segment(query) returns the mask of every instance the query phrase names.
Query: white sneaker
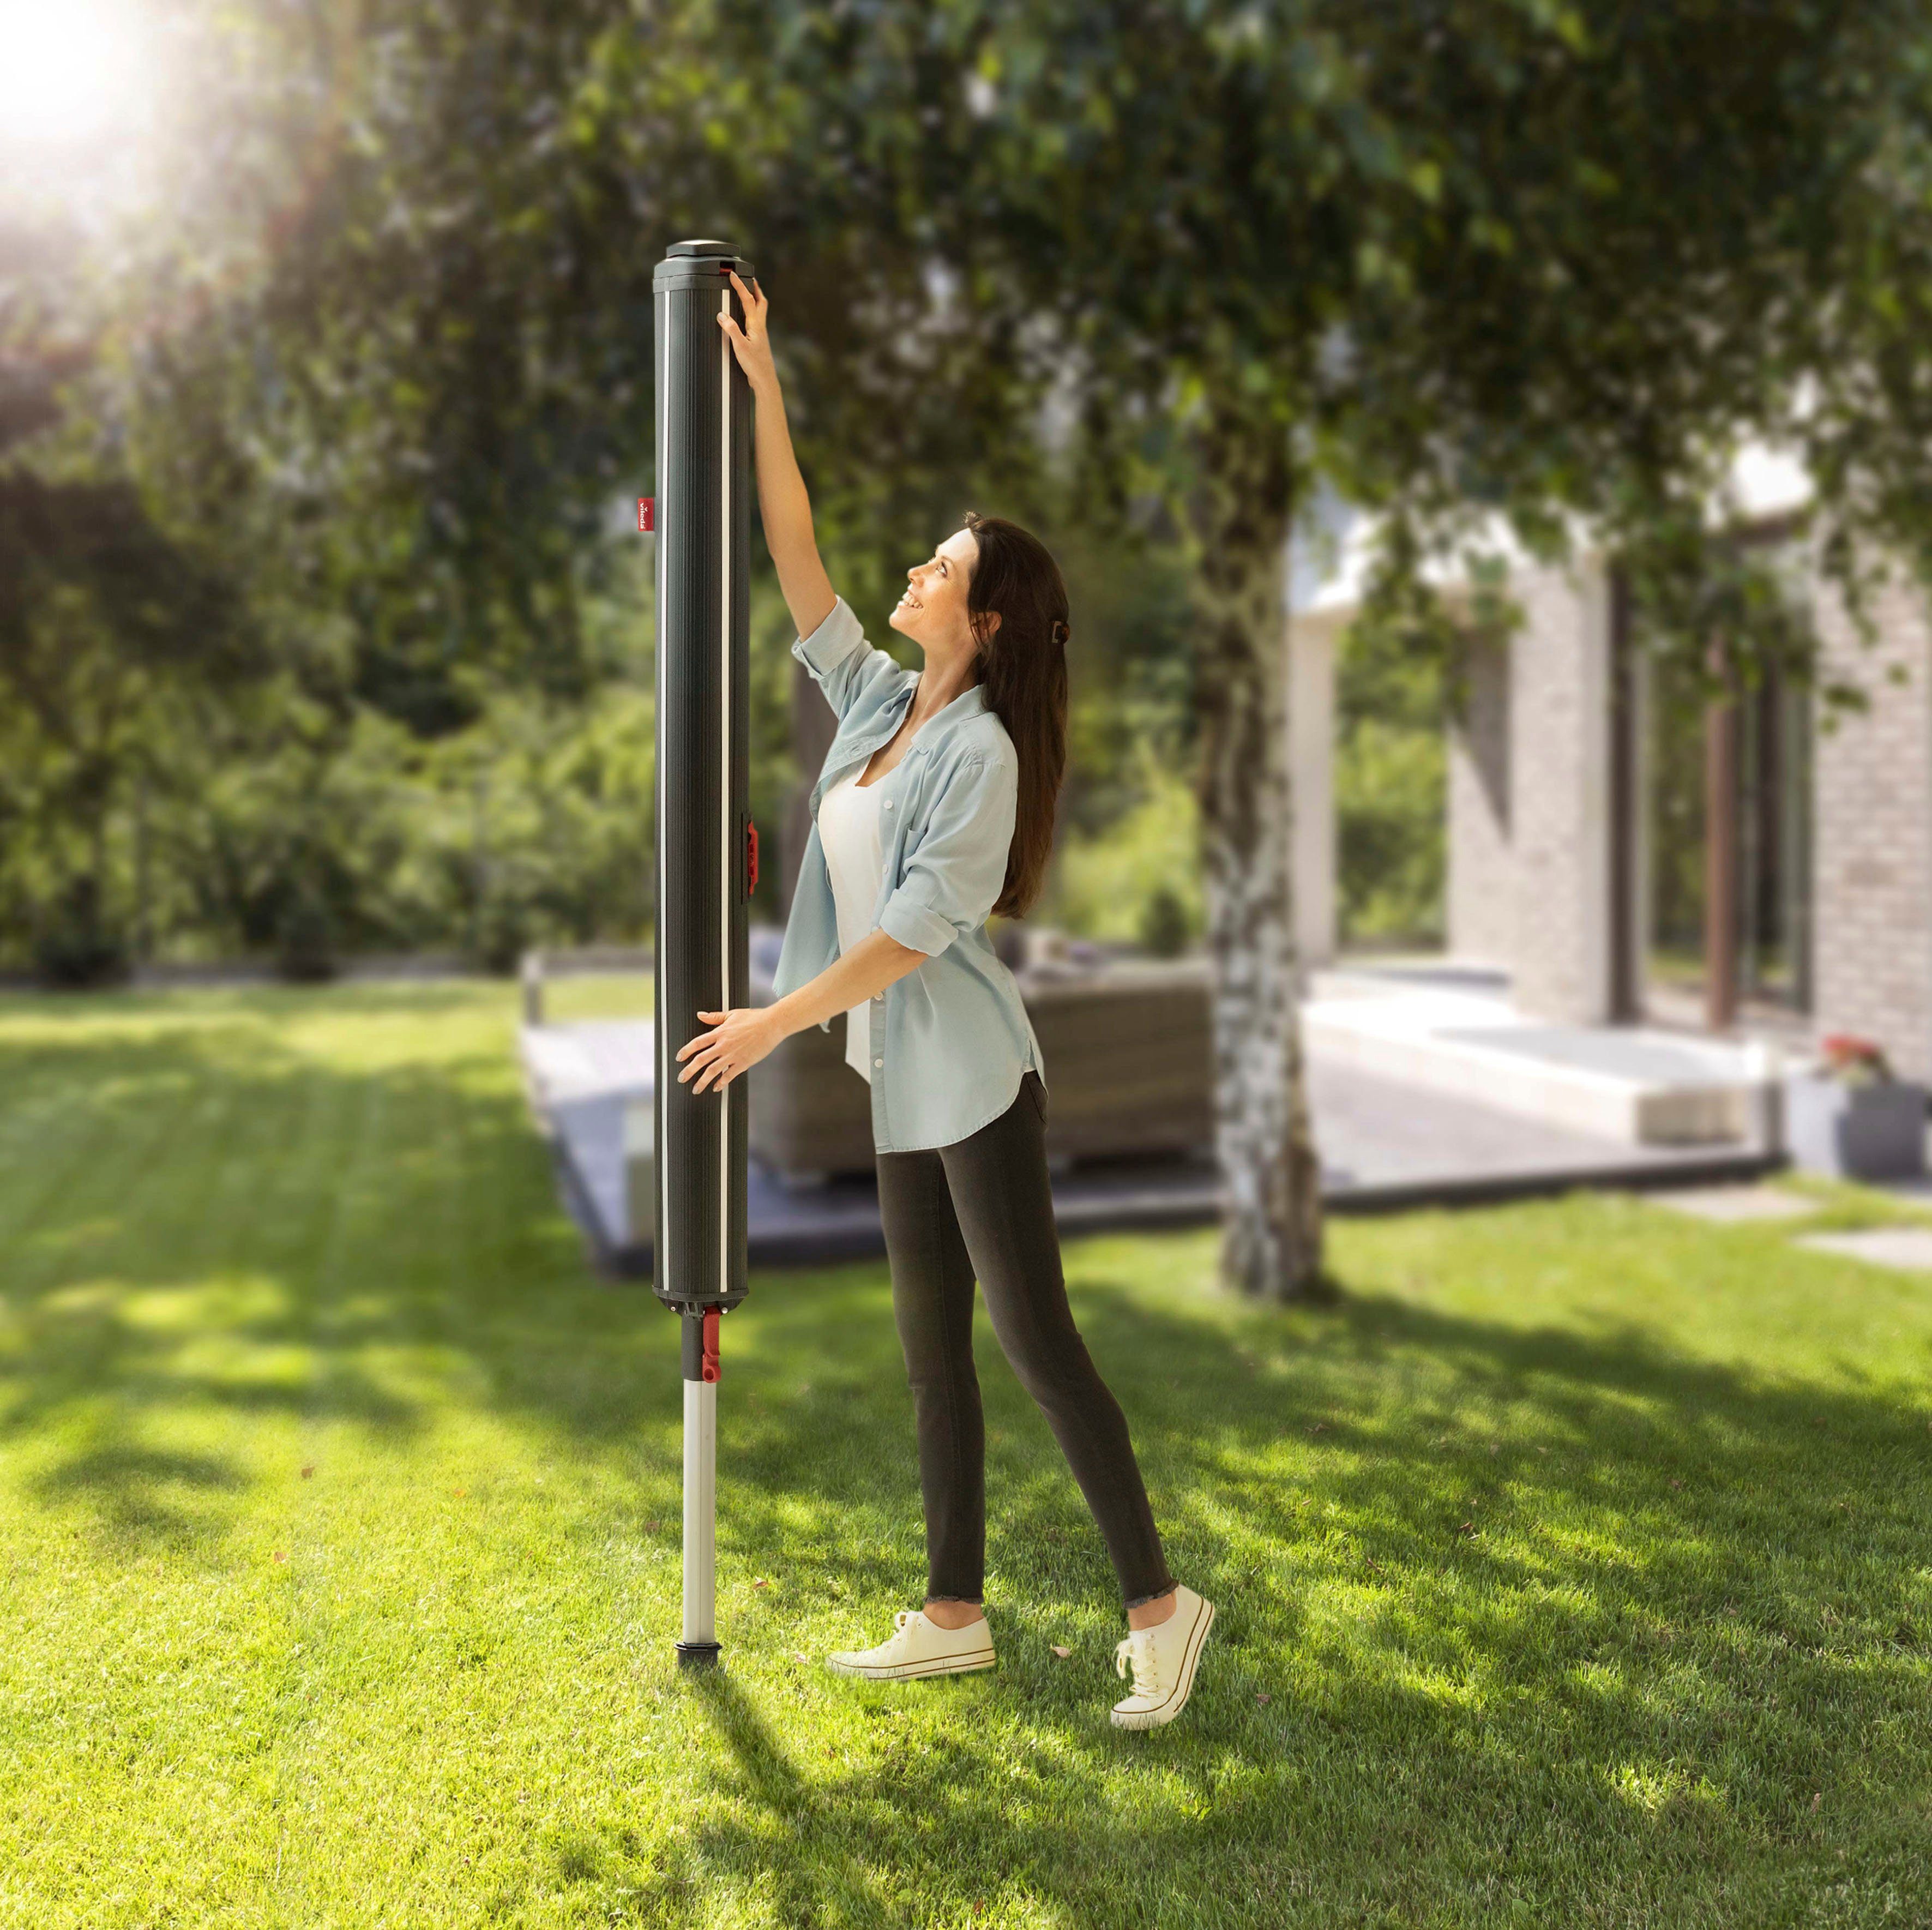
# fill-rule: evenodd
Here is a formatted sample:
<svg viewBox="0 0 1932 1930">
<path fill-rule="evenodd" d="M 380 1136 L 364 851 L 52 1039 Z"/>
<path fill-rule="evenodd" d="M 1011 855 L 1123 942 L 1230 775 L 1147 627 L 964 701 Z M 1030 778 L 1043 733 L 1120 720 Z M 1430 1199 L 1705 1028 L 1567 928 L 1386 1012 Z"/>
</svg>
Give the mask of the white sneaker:
<svg viewBox="0 0 1932 1930">
<path fill-rule="evenodd" d="M 1111 1720 L 1118 1727 L 1144 1729 L 1164 1724 L 1178 1714 L 1190 1696 L 1199 1655 L 1214 1614 L 1214 1605 L 1184 1585 L 1176 1585 L 1174 1612 L 1166 1621 L 1154 1627 L 1132 1631 L 1116 1648 L 1116 1671 L 1124 1679 L 1132 1671 L 1132 1693 L 1112 1707 Z"/>
<path fill-rule="evenodd" d="M 894 1616 L 894 1634 L 880 1645 L 865 1650 L 835 1652 L 826 1657 L 828 1666 L 837 1673 L 876 1679 L 908 1679 L 991 1667 L 995 1661 L 989 1626 L 983 1615 L 960 1628 L 948 1629 L 928 1619 L 923 1610 L 899 1610 Z"/>
</svg>

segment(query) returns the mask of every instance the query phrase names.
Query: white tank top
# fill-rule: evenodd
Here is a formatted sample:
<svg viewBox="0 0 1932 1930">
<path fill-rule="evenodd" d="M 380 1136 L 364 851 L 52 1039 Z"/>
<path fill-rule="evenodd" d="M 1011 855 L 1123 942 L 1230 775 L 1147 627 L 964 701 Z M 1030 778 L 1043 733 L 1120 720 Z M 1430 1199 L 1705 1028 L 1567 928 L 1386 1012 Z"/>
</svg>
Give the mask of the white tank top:
<svg viewBox="0 0 1932 1930">
<path fill-rule="evenodd" d="M 866 767 L 862 764 L 828 789 L 820 800 L 818 825 L 834 899 L 841 953 L 847 951 L 868 934 L 882 880 L 883 860 L 880 833 L 880 794 L 884 780 L 862 788 L 856 782 Z M 870 1083 L 870 1001 L 863 1001 L 847 1011 L 846 1062 Z"/>
</svg>

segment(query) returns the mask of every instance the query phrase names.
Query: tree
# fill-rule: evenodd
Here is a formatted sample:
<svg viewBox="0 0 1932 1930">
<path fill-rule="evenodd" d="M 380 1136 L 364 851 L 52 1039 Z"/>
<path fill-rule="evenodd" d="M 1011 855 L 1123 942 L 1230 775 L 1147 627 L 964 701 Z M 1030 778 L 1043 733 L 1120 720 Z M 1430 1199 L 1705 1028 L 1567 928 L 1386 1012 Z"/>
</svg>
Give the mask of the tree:
<svg viewBox="0 0 1932 1930">
<path fill-rule="evenodd" d="M 50 481 L 23 470 L 0 471 L 0 818 L 9 821 L 4 882 L 26 903 L 38 930 L 42 967 L 58 978 L 88 979 L 125 961 L 128 920 L 110 909 L 105 841 L 110 812 L 130 788 L 164 765 L 176 702 L 190 689 L 255 675 L 260 666 L 246 617 L 222 571 L 153 525 L 134 492 L 124 484 Z"/>
<path fill-rule="evenodd" d="M 327 538 L 312 577 L 348 601 L 371 659 L 419 673 L 546 650 L 568 673 L 572 560 L 602 500 L 644 466 L 650 395 L 645 277 L 663 242 L 694 230 L 740 236 L 785 295 L 799 437 L 832 544 L 889 555 L 966 474 L 1028 480 L 1044 401 L 1070 423 L 1082 494 L 1102 514 L 1162 477 L 1195 551 L 1204 866 L 1214 964 L 1218 1151 L 1229 1196 L 1222 1271 L 1240 1290 L 1282 1297 L 1305 1290 L 1322 1265 L 1318 1177 L 1300 1057 L 1290 893 L 1283 559 L 1316 477 L 1384 510 L 1388 581 L 1412 587 L 1424 545 L 1492 509 L 1544 549 L 1582 519 L 1622 547 L 1641 593 L 1687 638 L 1712 620 L 1706 506 L 1739 436 L 1785 437 L 1810 456 L 1829 522 L 1826 557 L 1850 581 L 1858 532 L 1908 533 L 1923 506 L 1932 393 L 1921 352 L 1932 266 L 1926 194 L 1927 32 L 1916 0 L 1405 0 L 1373 8 L 1336 0 L 877 0 L 865 8 L 716 0 L 634 16 L 611 0 L 572 0 L 562 9 L 398 10 L 367 17 L 368 65 L 299 236 L 226 323 L 279 446 Z"/>
<path fill-rule="evenodd" d="M 1710 581 L 1706 505 L 1741 435 L 1794 439 L 1813 455 L 1838 527 L 1900 527 L 1923 499 L 1928 386 L 1912 338 L 1926 302 L 1925 24 L 1902 0 L 1766 0 L 1745 10 L 1714 0 L 1421 0 L 1372 9 L 1330 0 L 1196 7 L 1148 0 L 1012 5 L 790 8 L 770 57 L 813 111 L 813 146 L 796 165 L 875 182 L 922 254 L 946 266 L 974 329 L 1030 338 L 1056 362 L 1091 484 L 1116 498 L 1154 423 L 1181 424 L 1196 455 L 1195 482 L 1180 508 L 1197 541 L 1204 853 L 1214 958 L 1218 1151 L 1229 1196 L 1222 1271 L 1233 1286 L 1274 1296 L 1303 1291 L 1320 1269 L 1318 1183 L 1298 1035 L 1289 871 L 1282 562 L 1298 511 L 1318 473 L 1387 512 L 1385 570 L 1412 586 L 1424 542 L 1493 509 L 1545 551 L 1585 518 L 1623 547 L 1641 587 L 1697 648 L 1698 602 Z"/>
</svg>

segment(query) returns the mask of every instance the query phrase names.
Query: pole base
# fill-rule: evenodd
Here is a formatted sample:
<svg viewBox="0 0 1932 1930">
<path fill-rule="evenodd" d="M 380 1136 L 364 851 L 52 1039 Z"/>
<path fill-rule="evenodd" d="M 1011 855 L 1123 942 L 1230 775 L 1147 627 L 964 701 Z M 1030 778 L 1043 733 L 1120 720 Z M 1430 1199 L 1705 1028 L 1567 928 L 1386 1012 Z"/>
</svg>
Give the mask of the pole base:
<svg viewBox="0 0 1932 1930">
<path fill-rule="evenodd" d="M 722 1646 L 716 1641 L 680 1641 L 675 1645 L 680 1667 L 686 1669 L 709 1669 L 718 1666 L 722 1654 Z"/>
</svg>

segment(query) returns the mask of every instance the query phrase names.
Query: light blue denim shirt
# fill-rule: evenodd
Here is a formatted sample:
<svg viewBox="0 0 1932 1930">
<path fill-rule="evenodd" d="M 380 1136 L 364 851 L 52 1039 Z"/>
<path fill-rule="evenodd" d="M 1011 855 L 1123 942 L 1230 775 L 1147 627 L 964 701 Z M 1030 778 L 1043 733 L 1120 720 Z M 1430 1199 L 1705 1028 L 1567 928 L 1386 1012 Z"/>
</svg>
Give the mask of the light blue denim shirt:
<svg viewBox="0 0 1932 1930">
<path fill-rule="evenodd" d="M 879 782 L 882 876 L 872 925 L 928 956 L 870 1001 L 871 1099 L 875 1149 L 886 1153 L 949 1145 L 1000 1115 L 1013 1101 L 1029 1066 L 1044 1077 L 1042 1056 L 1013 976 L 993 950 L 985 923 L 1004 886 L 1016 818 L 1018 757 L 1008 732 L 976 684 L 958 695 L 920 726 L 899 763 Z M 866 641 L 856 617 L 841 597 L 818 628 L 791 647 L 831 702 L 839 725 L 809 799 L 812 823 L 772 983 L 776 998 L 810 981 L 840 956 L 834 896 L 817 827 L 820 799 L 834 782 L 894 737 L 907 714 L 919 677 Z"/>
</svg>

